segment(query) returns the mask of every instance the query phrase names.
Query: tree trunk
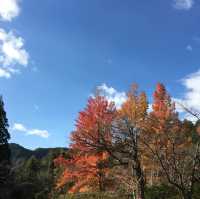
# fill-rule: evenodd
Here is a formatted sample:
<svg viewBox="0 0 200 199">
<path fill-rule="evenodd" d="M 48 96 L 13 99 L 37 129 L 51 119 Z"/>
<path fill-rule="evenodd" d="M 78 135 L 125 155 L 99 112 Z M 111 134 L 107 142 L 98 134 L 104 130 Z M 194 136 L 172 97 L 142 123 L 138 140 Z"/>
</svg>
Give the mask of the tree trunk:
<svg viewBox="0 0 200 199">
<path fill-rule="evenodd" d="M 145 199 L 144 191 L 145 187 L 145 184 L 144 177 L 139 161 L 138 163 L 137 161 L 136 166 L 137 167 L 133 168 L 135 171 L 134 173 L 137 175 L 135 176 L 137 181 L 136 182 L 136 199 Z"/>
<path fill-rule="evenodd" d="M 136 190 L 136 199 L 145 199 L 144 192 L 144 178 L 141 177 L 141 178 L 136 181 L 138 181 L 136 187 L 137 185 Z"/>
<path fill-rule="evenodd" d="M 100 192 L 105 192 L 105 183 L 104 185 L 105 177 L 104 173 L 101 169 L 99 172 L 99 188 Z"/>
</svg>

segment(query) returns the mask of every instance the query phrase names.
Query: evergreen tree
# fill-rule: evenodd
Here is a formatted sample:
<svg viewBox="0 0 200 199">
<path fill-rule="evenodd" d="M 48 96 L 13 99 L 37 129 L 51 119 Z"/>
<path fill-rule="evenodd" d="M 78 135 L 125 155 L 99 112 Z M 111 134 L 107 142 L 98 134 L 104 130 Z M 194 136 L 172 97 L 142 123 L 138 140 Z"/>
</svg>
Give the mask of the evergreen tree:
<svg viewBox="0 0 200 199">
<path fill-rule="evenodd" d="M 0 98 L 0 163 L 5 162 L 3 161 L 9 162 L 10 158 L 10 152 L 8 142 L 9 138 L 10 140 L 10 135 L 8 131 L 9 123 L 8 125 L 8 120 L 6 116 L 6 113 L 4 109 L 4 104 L 2 96 Z"/>
<path fill-rule="evenodd" d="M 25 172 L 26 178 L 27 181 L 33 183 L 33 184 L 37 184 L 37 183 L 39 180 L 40 165 L 40 161 L 33 156 L 27 161 L 25 168 Z"/>
<path fill-rule="evenodd" d="M 3 99 L 0 95 L 0 198 L 7 198 L 9 199 L 9 196 L 11 191 L 10 187 L 12 187 L 12 178 L 11 174 L 10 155 L 10 151 L 8 141 L 10 139 L 10 135 L 8 131 L 8 127 L 9 127 L 8 123 L 8 119 L 7 119 L 5 110 L 4 109 L 4 104 Z"/>
<path fill-rule="evenodd" d="M 58 155 L 60 153 L 52 151 L 51 150 L 49 157 L 50 155 L 49 159 L 48 168 L 48 172 L 47 176 L 48 180 L 47 179 L 48 183 L 48 187 L 47 185 L 48 188 L 49 196 L 53 198 L 54 198 L 54 197 L 56 193 L 55 187 L 53 186 L 55 186 L 56 176 L 56 172 L 55 168 L 54 161 Z"/>
</svg>

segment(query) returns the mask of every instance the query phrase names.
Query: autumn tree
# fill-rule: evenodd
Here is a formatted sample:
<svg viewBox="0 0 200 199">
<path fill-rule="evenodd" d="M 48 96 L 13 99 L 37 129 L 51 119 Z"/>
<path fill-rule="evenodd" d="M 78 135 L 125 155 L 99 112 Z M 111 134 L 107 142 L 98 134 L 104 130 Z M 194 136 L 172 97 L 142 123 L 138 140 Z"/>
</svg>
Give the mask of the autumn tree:
<svg viewBox="0 0 200 199">
<path fill-rule="evenodd" d="M 156 89 L 153 95 L 153 99 L 152 110 L 153 111 L 148 114 L 148 118 L 143 125 L 144 129 L 147 128 L 147 133 L 144 133 L 144 138 L 143 140 L 145 144 L 152 147 L 153 148 L 158 147 L 163 144 L 167 143 L 167 142 L 162 135 L 165 135 L 167 131 L 168 132 L 175 128 L 179 125 L 178 115 L 175 111 L 175 105 L 172 101 L 163 84 L 158 83 L 156 86 Z M 161 178 L 158 176 L 162 176 L 160 174 L 160 168 L 158 164 L 157 165 L 155 157 L 151 152 L 151 150 L 146 150 L 146 154 L 147 160 L 151 160 L 151 162 L 147 168 L 147 176 L 150 178 L 149 181 L 151 185 L 154 183 L 160 182 Z"/>
<path fill-rule="evenodd" d="M 106 175 L 107 171 L 106 160 L 109 155 L 104 147 L 103 141 L 107 143 L 111 142 L 111 127 L 116 111 L 113 103 L 109 103 L 103 96 L 97 96 L 89 99 L 86 107 L 83 111 L 79 113 L 79 116 L 76 122 L 76 128 L 74 132 L 72 132 L 71 139 L 72 142 L 70 147 L 74 152 L 72 159 L 64 161 L 65 160 L 59 161 L 61 165 L 64 164 L 65 168 L 63 175 L 59 181 L 59 186 L 64 184 L 69 181 L 73 179 L 74 183 L 75 183 L 71 190 L 73 192 L 85 191 L 92 186 L 96 185 L 99 191 L 105 191 L 106 185 L 105 187 Z"/>
<path fill-rule="evenodd" d="M 138 93 L 136 85 L 133 85 L 127 95 L 127 100 L 123 103 L 121 107 L 117 112 L 117 114 L 112 123 L 111 135 L 109 137 L 112 139 L 104 139 L 107 137 L 101 136 L 101 142 L 96 145 L 98 149 L 104 149 L 109 155 L 113 161 L 113 166 L 124 166 L 132 172 L 128 173 L 131 175 L 130 182 L 127 183 L 127 177 L 125 180 L 124 176 L 121 176 L 121 180 L 127 184 L 132 185 L 132 190 L 135 194 L 137 199 L 145 199 L 144 191 L 145 183 L 143 170 L 142 165 L 142 149 L 140 139 L 142 135 L 142 126 L 145 121 L 147 114 L 148 105 L 145 93 L 144 92 Z"/>
<path fill-rule="evenodd" d="M 121 108 L 117 111 L 110 111 L 104 116 L 101 114 L 96 114 L 95 118 L 92 123 L 86 125 L 91 127 L 89 129 L 97 129 L 97 140 L 94 135 L 88 134 L 88 128 L 85 128 L 85 123 L 80 122 L 77 128 L 82 127 L 79 129 L 86 129 L 82 133 L 82 135 L 87 135 L 87 139 L 83 136 L 78 135 L 74 137 L 73 133 L 73 139 L 76 138 L 76 144 L 80 143 L 79 145 L 83 151 L 90 149 L 100 151 L 104 151 L 112 158 L 113 162 L 113 166 L 127 166 L 131 171 L 131 181 L 129 184 L 136 185 L 131 188 L 136 194 L 136 199 L 144 199 L 144 189 L 145 185 L 142 164 L 141 166 L 142 159 L 141 154 L 140 137 L 142 133 L 141 127 L 147 115 L 147 111 L 148 105 L 145 93 L 144 92 L 140 93 L 137 92 L 137 86 L 133 85 L 130 91 L 127 95 L 127 100 L 123 104 Z M 113 104 L 111 104 L 110 110 L 113 110 Z M 84 114 L 80 117 L 89 117 Z M 91 112 L 96 109 L 94 108 L 88 112 Z M 97 98 L 102 99 L 102 96 Z M 100 116 L 100 118 L 96 116 Z"/>
<path fill-rule="evenodd" d="M 116 122 L 113 128 L 113 143 L 112 150 L 112 154 L 115 159 L 119 161 L 119 164 L 127 164 L 131 170 L 132 176 L 132 183 L 134 182 L 135 186 L 136 198 L 139 199 L 143 199 L 145 198 L 144 194 L 145 182 L 142 163 L 142 148 L 141 143 L 142 129 L 142 125 L 145 121 L 147 114 L 148 105 L 145 93 L 144 92 L 138 93 L 136 85 L 133 85 L 130 91 L 127 95 L 127 99 L 122 105 L 118 112 L 118 117 Z"/>
<path fill-rule="evenodd" d="M 94 155 L 82 154 L 73 154 L 71 158 L 70 159 L 66 159 L 62 157 L 60 157 L 55 160 L 55 164 L 64 166 L 64 171 L 59 179 L 57 184 L 57 188 L 61 188 L 64 187 L 68 182 L 68 188 L 69 186 L 68 192 L 71 193 L 83 192 L 94 191 L 105 191 L 106 181 L 106 176 L 108 172 L 108 168 L 107 168 L 103 165 L 103 161 L 108 157 L 100 156 L 102 157 L 98 156 L 103 154 Z"/>
<path fill-rule="evenodd" d="M 150 158 L 152 161 L 152 165 L 156 164 L 159 172 L 159 177 L 164 176 L 168 183 L 178 189 L 184 199 L 190 199 L 192 198 L 194 186 L 196 181 L 197 174 L 199 173 L 199 164 L 198 160 L 199 156 L 199 145 L 193 145 L 192 139 L 191 132 L 185 122 L 181 122 L 178 118 L 178 116 L 175 110 L 175 106 L 165 88 L 163 84 L 158 84 L 154 93 L 154 102 L 152 107 L 153 111 L 149 115 L 148 121 L 147 123 L 145 136 L 144 143 L 150 153 Z"/>
</svg>

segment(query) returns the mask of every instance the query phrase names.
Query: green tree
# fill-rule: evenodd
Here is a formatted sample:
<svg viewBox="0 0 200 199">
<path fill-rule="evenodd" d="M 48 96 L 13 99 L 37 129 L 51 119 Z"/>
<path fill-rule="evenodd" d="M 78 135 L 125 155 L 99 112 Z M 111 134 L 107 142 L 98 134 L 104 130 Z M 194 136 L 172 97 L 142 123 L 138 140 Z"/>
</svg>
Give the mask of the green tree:
<svg viewBox="0 0 200 199">
<path fill-rule="evenodd" d="M 40 161 L 33 156 L 32 156 L 27 162 L 25 166 L 25 176 L 27 177 L 25 177 L 27 181 L 33 183 L 33 184 L 37 184 L 39 176 L 40 166 Z"/>
<path fill-rule="evenodd" d="M 4 104 L 2 96 L 0 98 L 0 163 L 4 161 L 9 161 L 10 159 L 10 152 L 8 144 L 8 140 L 10 139 L 10 135 L 8 131 L 9 123 L 8 125 L 8 120 L 6 116 L 6 113 L 4 109 Z"/>
<path fill-rule="evenodd" d="M 56 159 L 56 157 L 57 157 L 59 153 L 54 151 L 51 151 L 49 156 L 48 167 L 47 172 L 48 170 L 47 177 L 48 186 L 47 184 L 48 190 L 48 192 L 51 197 L 54 198 L 55 193 L 56 191 L 54 187 L 55 186 L 56 176 L 56 172 L 54 163 L 54 159 Z"/>
<path fill-rule="evenodd" d="M 5 184 L 8 182 L 8 178 L 10 171 L 10 151 L 8 141 L 10 139 L 10 135 L 8 131 L 9 123 L 8 125 L 8 120 L 6 116 L 6 112 L 4 109 L 4 104 L 2 96 L 0 98 L 0 185 Z"/>
</svg>

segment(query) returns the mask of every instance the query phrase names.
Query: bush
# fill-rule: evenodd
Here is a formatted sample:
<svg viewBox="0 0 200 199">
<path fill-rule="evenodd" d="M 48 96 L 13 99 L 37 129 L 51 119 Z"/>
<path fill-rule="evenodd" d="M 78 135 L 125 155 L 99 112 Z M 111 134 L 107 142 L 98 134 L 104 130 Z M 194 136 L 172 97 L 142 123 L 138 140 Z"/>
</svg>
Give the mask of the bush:
<svg viewBox="0 0 200 199">
<path fill-rule="evenodd" d="M 170 186 L 166 185 L 163 184 L 163 185 L 148 187 L 145 192 L 146 198 L 151 199 L 180 199 L 179 195 L 177 191 L 177 190 Z"/>
<path fill-rule="evenodd" d="M 200 184 L 196 184 L 195 188 L 194 189 L 194 193 L 193 198 L 196 199 L 200 199 Z"/>
<path fill-rule="evenodd" d="M 48 197 L 48 193 L 45 191 L 40 192 L 35 194 L 35 199 L 47 199 Z"/>
</svg>

